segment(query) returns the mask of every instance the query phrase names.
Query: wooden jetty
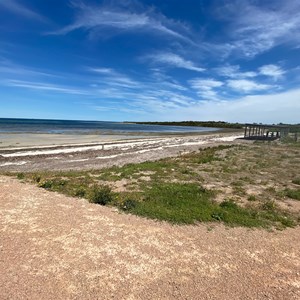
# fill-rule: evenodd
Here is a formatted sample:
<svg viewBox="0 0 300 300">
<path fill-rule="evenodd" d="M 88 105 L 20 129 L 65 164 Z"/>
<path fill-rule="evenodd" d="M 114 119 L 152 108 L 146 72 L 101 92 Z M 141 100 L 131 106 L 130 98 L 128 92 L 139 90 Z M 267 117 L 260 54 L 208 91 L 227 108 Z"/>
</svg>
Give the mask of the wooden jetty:
<svg viewBox="0 0 300 300">
<path fill-rule="evenodd" d="M 261 140 L 270 140 L 283 139 L 288 137 L 292 134 L 294 139 L 297 141 L 298 139 L 298 134 L 300 131 L 300 126 L 286 125 L 277 125 L 255 124 L 245 124 L 244 129 L 245 129 L 244 134 L 244 138 L 246 139 Z"/>
</svg>

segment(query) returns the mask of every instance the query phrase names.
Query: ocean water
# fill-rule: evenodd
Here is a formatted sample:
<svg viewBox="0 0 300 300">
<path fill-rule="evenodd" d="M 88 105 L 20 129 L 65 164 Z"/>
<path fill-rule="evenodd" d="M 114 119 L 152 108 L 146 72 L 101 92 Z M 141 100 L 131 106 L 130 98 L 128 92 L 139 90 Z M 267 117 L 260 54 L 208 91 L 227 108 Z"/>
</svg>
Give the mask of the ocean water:
<svg viewBox="0 0 300 300">
<path fill-rule="evenodd" d="M 20 119 L 0 118 L 0 133 L 35 133 L 70 134 L 114 134 L 137 133 L 180 133 L 203 132 L 217 131 L 217 128 L 200 127 L 178 126 L 145 125 L 116 122 L 94 121 L 82 121 L 60 120 L 51 120 L 29 119 Z"/>
</svg>

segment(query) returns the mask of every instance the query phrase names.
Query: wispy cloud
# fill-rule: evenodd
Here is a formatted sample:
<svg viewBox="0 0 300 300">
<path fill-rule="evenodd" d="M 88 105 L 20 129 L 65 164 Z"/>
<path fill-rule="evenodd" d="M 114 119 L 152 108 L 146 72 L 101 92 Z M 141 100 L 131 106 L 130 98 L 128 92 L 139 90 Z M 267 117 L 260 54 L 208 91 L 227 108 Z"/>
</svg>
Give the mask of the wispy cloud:
<svg viewBox="0 0 300 300">
<path fill-rule="evenodd" d="M 207 79 L 196 78 L 189 81 L 189 82 L 192 88 L 196 90 L 198 95 L 202 98 L 205 99 L 216 99 L 217 97 L 217 93 L 215 89 L 222 87 L 225 84 L 222 82 L 211 78 Z"/>
<path fill-rule="evenodd" d="M 192 41 L 186 36 L 187 30 L 185 25 L 168 18 L 150 8 L 144 6 L 140 3 L 136 1 L 126 1 L 126 6 L 123 5 L 121 0 L 117 6 L 117 2 L 113 2 L 111 6 L 108 1 L 105 5 L 100 6 L 88 5 L 78 1 L 73 1 L 73 7 L 78 12 L 74 22 L 52 33 L 53 34 L 66 34 L 75 30 L 82 29 L 89 31 L 92 36 L 97 36 L 106 35 L 108 32 L 103 29 L 110 30 L 109 34 L 127 33 L 134 32 L 147 32 L 157 36 L 158 34 L 171 37 L 192 43 Z"/>
<path fill-rule="evenodd" d="M 162 53 L 158 53 L 150 55 L 144 56 L 143 59 L 149 60 L 153 63 L 158 64 L 163 64 L 168 65 L 174 67 L 186 69 L 199 72 L 203 72 L 205 69 L 198 66 L 193 62 L 189 60 L 187 60 L 180 56 L 176 54 L 169 52 L 160 52 Z"/>
<path fill-rule="evenodd" d="M 269 65 L 265 65 L 259 68 L 260 74 L 266 76 L 272 77 L 275 80 L 277 80 L 283 76 L 285 72 L 283 69 L 278 66 L 271 64 Z"/>
<path fill-rule="evenodd" d="M 238 99 L 225 101 L 211 102 L 200 102 L 185 108 L 164 110 L 159 114 L 157 116 L 157 120 L 168 120 L 167 116 L 171 115 L 173 120 L 223 120 L 231 122 L 250 122 L 277 123 L 281 122 L 288 123 L 299 123 L 300 99 L 300 89 L 296 89 L 280 93 L 274 93 L 267 95 L 254 95 L 242 97 Z"/>
<path fill-rule="evenodd" d="M 25 18 L 31 19 L 44 22 L 46 21 L 46 18 L 36 12 L 25 6 L 21 4 L 15 0 L 4 0 L 0 1 L 0 7 L 13 13 L 21 16 Z"/>
<path fill-rule="evenodd" d="M 255 1 L 243 0 L 245 1 L 233 1 L 218 8 L 219 17 L 228 23 L 228 32 L 226 44 L 227 46 L 223 49 L 219 49 L 224 55 L 232 53 L 237 53 L 250 58 L 269 50 L 278 45 L 286 44 L 299 45 L 300 41 L 300 19 L 299 15 L 300 7 L 300 3 L 298 0 L 282 1 L 273 1 L 264 3 L 258 2 L 261 5 L 257 6 Z M 210 48 L 218 49 L 219 45 L 210 45 Z"/>
<path fill-rule="evenodd" d="M 23 88 L 35 90 L 40 90 L 56 92 L 68 94 L 85 95 L 91 94 L 87 91 L 79 89 L 68 87 L 52 84 L 41 82 L 36 82 L 17 80 L 6 80 L 1 82 L 3 84 L 7 86 Z"/>
<path fill-rule="evenodd" d="M 107 75 L 115 75 L 116 73 L 113 69 L 109 68 L 88 68 L 88 70 L 96 73 Z"/>
<path fill-rule="evenodd" d="M 240 66 L 236 65 L 226 65 L 215 69 L 218 75 L 231 78 L 240 78 L 238 79 L 245 78 L 250 78 L 255 77 L 258 75 L 257 72 L 251 71 L 246 71 L 242 72 L 240 69 Z"/>
<path fill-rule="evenodd" d="M 24 76 L 29 77 L 27 76 L 38 77 L 44 76 L 49 77 L 56 77 L 56 75 L 46 72 L 39 70 L 38 70 L 25 66 L 12 62 L 12 61 L 5 58 L 0 58 L 0 74 L 7 76 L 12 76 L 12 75 L 16 77 L 24 78 Z"/>
<path fill-rule="evenodd" d="M 141 86 L 141 83 L 138 82 L 134 80 L 128 76 L 110 68 L 87 68 L 89 71 L 98 74 L 98 75 L 107 79 L 105 82 L 107 85 L 124 87 L 127 88 L 137 88 Z"/>
<path fill-rule="evenodd" d="M 124 107 L 109 106 L 93 106 L 92 108 L 97 111 L 101 111 L 105 112 L 110 111 L 120 112 L 120 111 L 125 113 L 141 115 L 139 114 L 146 114 L 147 112 L 141 109 L 128 108 Z"/>
<path fill-rule="evenodd" d="M 229 87 L 240 92 L 247 93 L 255 91 L 261 91 L 269 89 L 274 88 L 273 86 L 265 84 L 258 83 L 251 80 L 241 79 L 239 80 L 228 80 L 227 83 L 228 87 Z"/>
</svg>

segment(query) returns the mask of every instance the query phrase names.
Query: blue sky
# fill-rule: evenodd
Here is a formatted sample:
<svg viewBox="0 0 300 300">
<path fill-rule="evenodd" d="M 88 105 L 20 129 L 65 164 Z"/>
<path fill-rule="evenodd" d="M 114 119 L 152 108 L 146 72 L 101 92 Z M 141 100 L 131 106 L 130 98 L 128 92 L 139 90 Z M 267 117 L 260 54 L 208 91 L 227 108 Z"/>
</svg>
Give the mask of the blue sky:
<svg viewBox="0 0 300 300">
<path fill-rule="evenodd" d="M 0 117 L 73 119 L 88 120 L 140 121 L 179 120 L 220 120 L 236 122 L 255 122 L 276 123 L 281 122 L 300 123 L 300 0 L 276 1 L 237 0 L 229 1 L 182 0 L 150 1 L 121 0 L 115 1 L 69 0 L 0 0 Z"/>
</svg>

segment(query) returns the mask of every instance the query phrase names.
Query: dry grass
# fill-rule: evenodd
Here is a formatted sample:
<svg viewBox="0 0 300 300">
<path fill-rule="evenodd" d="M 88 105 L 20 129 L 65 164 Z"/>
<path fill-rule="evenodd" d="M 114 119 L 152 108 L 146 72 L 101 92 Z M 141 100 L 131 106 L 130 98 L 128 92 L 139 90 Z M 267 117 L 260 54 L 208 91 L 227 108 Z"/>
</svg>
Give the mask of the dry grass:
<svg viewBox="0 0 300 300">
<path fill-rule="evenodd" d="M 250 215 L 258 220 L 258 226 L 264 225 L 273 221 L 273 225 L 279 222 L 281 225 L 288 226 L 300 220 L 299 187 L 300 149 L 297 144 L 293 145 L 272 143 L 261 143 L 242 146 L 222 146 L 204 149 L 175 158 L 164 159 L 160 161 L 126 165 L 122 167 L 113 167 L 108 169 L 79 172 L 67 172 L 23 174 L 17 174 L 20 179 L 25 177 L 35 181 L 42 187 L 72 195 L 85 197 L 89 194 L 89 190 L 96 185 L 108 185 L 116 195 L 112 203 L 122 208 L 141 215 L 173 221 L 193 222 L 197 220 L 211 221 L 220 220 L 230 224 L 249 225 L 243 218 Z M 206 205 L 211 208 L 206 216 L 192 214 L 189 205 L 196 205 L 197 199 L 192 196 L 197 187 L 204 191 L 199 199 L 204 196 Z M 184 213 L 184 217 L 180 219 L 178 210 L 175 214 L 170 212 L 174 207 L 183 211 L 182 202 L 183 198 L 191 200 L 185 203 L 188 209 Z M 174 202 L 167 206 L 165 205 L 167 197 L 159 186 L 165 186 Z M 192 219 L 187 218 L 189 214 L 193 215 Z M 161 213 L 164 209 L 166 214 Z"/>
</svg>

